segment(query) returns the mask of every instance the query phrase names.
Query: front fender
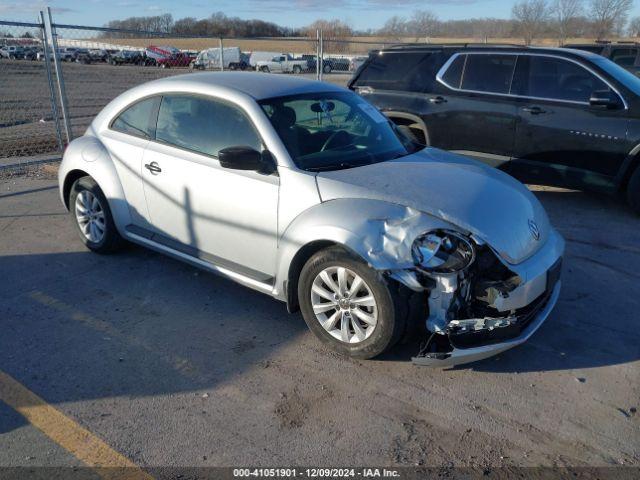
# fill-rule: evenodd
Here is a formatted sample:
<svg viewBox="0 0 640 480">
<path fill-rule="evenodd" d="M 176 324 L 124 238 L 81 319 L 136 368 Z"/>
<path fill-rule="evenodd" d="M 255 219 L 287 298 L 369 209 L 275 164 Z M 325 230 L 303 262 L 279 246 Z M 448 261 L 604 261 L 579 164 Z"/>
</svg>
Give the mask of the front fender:
<svg viewBox="0 0 640 480">
<path fill-rule="evenodd" d="M 414 264 L 410 249 L 415 238 L 426 231 L 437 228 L 460 229 L 440 219 L 411 208 L 378 200 L 345 198 L 332 200 L 313 206 L 295 218 L 282 234 L 279 244 L 275 295 L 281 296 L 285 283 L 289 277 L 289 269 L 297 253 L 308 244 L 321 241 L 339 244 L 354 253 L 376 270 L 385 271 L 412 268 Z"/>
<path fill-rule="evenodd" d="M 131 223 L 131 216 L 122 186 L 114 164 L 107 150 L 97 137 L 86 135 L 73 140 L 68 146 L 63 157 L 58 173 L 59 189 L 62 201 L 66 208 L 65 189 L 65 184 L 69 176 L 81 172 L 85 173 L 93 178 L 97 182 L 108 201 L 114 221 L 119 232 L 123 235 L 125 226 Z"/>
</svg>

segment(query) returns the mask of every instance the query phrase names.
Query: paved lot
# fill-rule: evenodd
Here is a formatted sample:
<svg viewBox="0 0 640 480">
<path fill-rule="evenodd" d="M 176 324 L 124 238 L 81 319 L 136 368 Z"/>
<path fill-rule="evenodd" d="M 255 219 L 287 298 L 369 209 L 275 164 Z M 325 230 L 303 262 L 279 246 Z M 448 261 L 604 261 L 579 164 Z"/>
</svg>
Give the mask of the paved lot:
<svg viewBox="0 0 640 480">
<path fill-rule="evenodd" d="M 402 345 L 383 358 L 364 362 L 343 358 L 323 348 L 307 330 L 300 315 L 288 315 L 283 304 L 238 285 L 138 247 L 113 256 L 94 255 L 83 249 L 58 199 L 54 177 L 45 174 L 0 179 L 0 369 L 112 448 L 140 466 L 334 465 L 424 465 L 448 468 L 462 466 L 585 466 L 640 465 L 640 311 L 640 219 L 615 200 L 577 192 L 550 189 L 536 192 L 567 241 L 562 297 L 551 317 L 527 344 L 495 358 L 468 366 L 445 370 L 413 366 L 408 359 L 418 346 Z M 0 401 L 0 466 L 78 465 L 79 460 L 38 430 L 13 408 Z"/>
</svg>

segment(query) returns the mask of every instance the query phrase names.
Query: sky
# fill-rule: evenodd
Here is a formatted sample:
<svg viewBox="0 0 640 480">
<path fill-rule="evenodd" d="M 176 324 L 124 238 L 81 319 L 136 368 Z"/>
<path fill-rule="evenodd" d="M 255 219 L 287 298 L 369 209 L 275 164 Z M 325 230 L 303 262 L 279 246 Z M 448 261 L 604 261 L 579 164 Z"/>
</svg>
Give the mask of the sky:
<svg viewBox="0 0 640 480">
<path fill-rule="evenodd" d="M 435 13 L 443 20 L 482 17 L 509 18 L 514 0 L 324 0 L 146 0 L 0 0 L 0 20 L 35 21 L 39 11 L 48 5 L 53 9 L 54 22 L 92 26 L 101 26 L 111 20 L 123 19 L 132 16 L 144 16 L 171 13 L 175 19 L 190 16 L 202 19 L 219 10 L 230 16 L 237 16 L 244 19 L 258 18 L 285 26 L 297 27 L 304 26 L 319 18 L 336 18 L 347 21 L 353 28 L 361 30 L 381 27 L 387 19 L 394 15 L 409 16 L 414 10 L 427 9 Z M 632 16 L 640 15 L 640 5 L 634 5 Z"/>
</svg>

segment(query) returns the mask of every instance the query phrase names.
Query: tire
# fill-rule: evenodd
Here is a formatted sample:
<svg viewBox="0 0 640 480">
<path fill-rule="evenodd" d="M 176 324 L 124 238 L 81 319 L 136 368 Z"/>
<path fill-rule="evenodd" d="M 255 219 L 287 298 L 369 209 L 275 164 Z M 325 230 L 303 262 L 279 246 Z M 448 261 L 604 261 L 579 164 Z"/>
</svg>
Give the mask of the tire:
<svg viewBox="0 0 640 480">
<path fill-rule="evenodd" d="M 268 66 L 262 66 L 260 69 L 261 72 L 266 73 L 270 73 L 270 70 Z"/>
<path fill-rule="evenodd" d="M 82 242 L 91 251 L 101 254 L 113 253 L 121 248 L 124 242 L 116 228 L 107 199 L 98 185 L 91 177 L 85 176 L 75 181 L 71 188 L 69 199 L 69 207 L 70 215 Z M 95 214 L 95 231 L 88 227 L 84 230 L 79 218 L 82 213 L 82 205 L 86 210 L 87 205 L 95 207 L 96 205 L 92 200 L 97 201 L 98 208 L 88 209 Z M 91 234 L 100 231 L 100 224 L 103 228 L 102 235 L 95 238 Z"/>
<path fill-rule="evenodd" d="M 324 73 L 328 74 L 332 72 L 332 68 L 330 64 L 325 64 L 323 67 L 323 73 Z"/>
<path fill-rule="evenodd" d="M 298 74 L 302 73 L 302 68 L 298 65 L 294 65 L 293 68 L 293 72 L 294 74 Z"/>
<path fill-rule="evenodd" d="M 630 179 L 628 184 L 626 193 L 627 197 L 627 201 L 636 214 L 640 215 L 640 165 L 635 170 Z"/>
<path fill-rule="evenodd" d="M 367 359 L 375 357 L 393 346 L 400 338 L 405 330 L 408 305 L 404 305 L 398 292 L 398 285 L 388 281 L 379 273 L 362 261 L 339 247 L 331 247 L 317 253 L 310 258 L 302 269 L 298 284 L 298 298 L 303 317 L 310 330 L 324 343 L 339 352 L 354 358 Z M 331 291 L 321 279 L 320 274 L 324 272 L 329 274 L 336 285 L 338 284 L 337 270 L 345 268 L 347 278 L 345 284 L 352 288 L 356 274 L 362 281 L 362 285 L 349 301 L 361 301 L 372 296 L 375 302 L 374 307 L 358 307 L 348 310 L 350 313 L 360 309 L 359 314 L 352 313 L 347 317 L 343 316 L 344 310 L 332 307 L 327 311 L 320 313 L 323 322 L 337 317 L 332 332 L 326 329 L 314 312 L 313 301 L 318 305 L 327 306 L 332 303 L 317 295 L 314 289 L 314 283 L 325 286 L 324 294 Z M 377 317 L 374 327 L 359 319 L 363 311 L 369 319 Z M 342 335 L 342 325 L 347 322 L 347 334 L 348 342 L 337 337 Z M 356 321 L 361 334 L 359 339 L 353 323 Z M 346 298 L 340 301 L 350 303 Z"/>
</svg>

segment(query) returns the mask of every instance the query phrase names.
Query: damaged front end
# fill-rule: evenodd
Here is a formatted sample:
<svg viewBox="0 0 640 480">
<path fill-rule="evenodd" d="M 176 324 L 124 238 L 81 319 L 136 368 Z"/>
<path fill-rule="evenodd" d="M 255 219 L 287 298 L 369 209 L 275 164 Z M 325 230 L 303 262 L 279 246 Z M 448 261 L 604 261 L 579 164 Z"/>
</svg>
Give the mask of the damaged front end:
<svg viewBox="0 0 640 480">
<path fill-rule="evenodd" d="M 557 254 L 550 266 L 520 269 L 507 266 L 487 244 L 474 237 L 468 238 L 454 231 L 438 230 L 421 236 L 414 243 L 412 250 L 415 266 L 410 275 L 405 271 L 403 280 L 397 273 L 394 277 L 416 290 L 419 284 L 426 293 L 428 309 L 426 323 L 428 338 L 422 344 L 418 355 L 411 360 L 418 365 L 447 366 L 470 362 L 488 357 L 524 342 L 542 323 L 553 307 L 558 296 L 561 265 L 561 256 Z M 550 262 L 548 254 L 537 260 Z M 406 277 L 411 277 L 413 283 L 409 284 Z"/>
</svg>

